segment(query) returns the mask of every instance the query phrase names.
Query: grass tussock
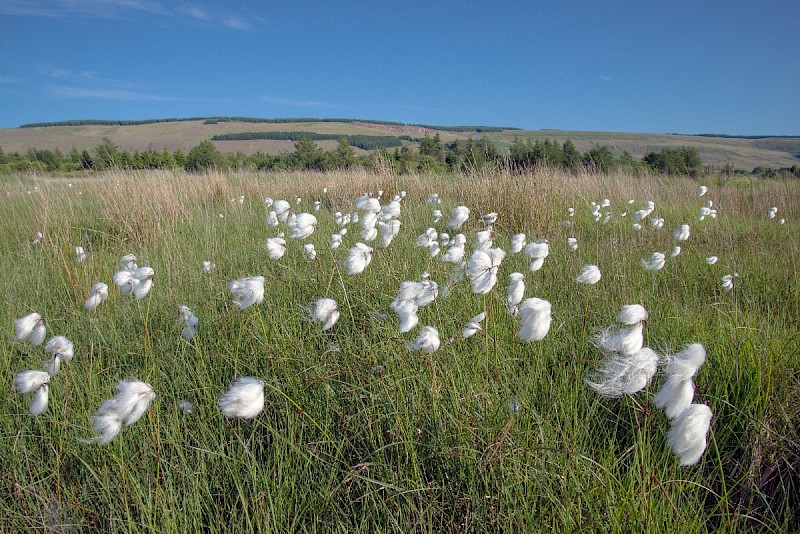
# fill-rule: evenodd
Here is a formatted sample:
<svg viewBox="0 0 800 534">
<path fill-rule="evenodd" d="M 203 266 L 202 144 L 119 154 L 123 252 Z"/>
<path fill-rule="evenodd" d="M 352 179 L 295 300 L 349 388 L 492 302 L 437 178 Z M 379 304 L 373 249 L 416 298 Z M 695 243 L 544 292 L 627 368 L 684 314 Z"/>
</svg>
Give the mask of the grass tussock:
<svg viewBox="0 0 800 534">
<path fill-rule="evenodd" d="M 49 336 L 64 335 L 75 343 L 75 356 L 50 383 L 50 406 L 39 418 L 27 414 L 29 399 L 12 391 L 15 373 L 43 367 L 44 349 L 26 343 L 0 344 L 0 468 L 5 475 L 0 502 L 0 530 L 427 532 L 539 531 L 684 532 L 781 532 L 799 529 L 798 351 L 800 186 L 797 182 L 712 179 L 706 197 L 697 198 L 698 182 L 686 178 L 557 173 L 542 169 L 527 175 L 488 171 L 470 176 L 398 176 L 385 172 L 231 174 L 113 173 L 90 179 L 15 177 L 4 182 L 0 202 L 0 267 L 3 271 L 1 324 L 11 340 L 14 320 L 35 311 L 45 318 Z M 666 353 L 694 341 L 704 344 L 709 358 L 695 378 L 696 397 L 714 411 L 706 452 L 697 465 L 681 468 L 666 444 L 670 421 L 650 403 L 662 377 L 636 395 L 604 400 L 593 393 L 582 380 L 603 358 L 590 341 L 596 330 L 612 325 L 621 305 L 639 303 L 649 311 L 644 344 Z M 421 325 L 436 325 L 443 343 L 432 355 L 407 350 L 417 330 L 401 335 L 389 307 L 403 280 L 420 280 L 425 271 L 443 288 L 451 268 L 413 243 L 432 223 L 428 193 L 442 197 L 441 233 L 453 206 L 468 205 L 472 214 L 463 228 L 469 252 L 483 213 L 498 212 L 494 243 L 506 250 L 512 233 L 550 241 L 550 254 L 539 272 L 529 272 L 526 258 L 510 253 L 500 266 L 498 287 L 486 296 L 475 295 L 464 281 L 419 311 Z M 360 225 L 351 225 L 340 250 L 330 251 L 334 212 L 352 213 L 356 196 L 382 191 L 384 200 L 405 191 L 399 236 L 388 249 L 375 248 L 371 265 L 360 275 L 349 277 L 343 264 L 349 247 L 359 240 Z M 124 377 L 150 382 L 157 396 L 144 417 L 103 448 L 78 442 L 92 435 L 91 416 Z M 522 343 L 504 302 L 509 273 L 526 273 L 526 293 L 552 302 L 553 324 L 542 342 Z M 315 213 L 317 229 L 306 241 L 290 240 L 284 258 L 270 262 L 263 242 L 283 229 L 267 229 L 264 198 L 287 199 L 295 211 Z M 253 375 L 265 381 L 265 410 L 253 420 L 225 420 L 216 403 L 234 379 Z M 156 272 L 152 292 L 140 301 L 125 297 L 110 283 L 121 256 L 131 253 Z M 226 281 L 257 274 L 266 277 L 265 302 L 242 311 L 232 304 Z M 309 320 L 303 308 L 322 296 L 337 300 L 342 317 L 328 332 Z M 652 199 L 665 228 L 632 230 L 632 213 Z M 195 339 L 182 339 L 177 305 L 188 305 L 201 321 Z M 90 286 L 99 280 L 109 284 L 111 296 L 93 313 L 82 307 Z M 599 265 L 603 278 L 593 287 L 573 281 L 585 264 Z M 673 230 L 686 222 L 693 230 L 680 255 L 672 258 Z M 483 331 L 466 340 L 459 335 L 467 320 L 484 310 Z M 668 255 L 664 269 L 650 273 L 639 264 L 657 250 Z M 590 205 L 608 198 L 611 217 L 606 224 L 594 221 Z M 719 218 L 698 221 L 698 209 L 711 199 Z M 319 256 L 312 262 L 303 255 L 302 243 L 314 243 Z M 721 275 L 737 273 L 733 291 L 722 290 Z M 76 245 L 86 248 L 86 262 L 73 261 Z M 209 274 L 200 270 L 203 259 L 218 264 Z M 578 238 L 578 251 L 567 251 L 567 237 Z M 180 400 L 193 403 L 191 415 L 178 408 Z"/>
</svg>

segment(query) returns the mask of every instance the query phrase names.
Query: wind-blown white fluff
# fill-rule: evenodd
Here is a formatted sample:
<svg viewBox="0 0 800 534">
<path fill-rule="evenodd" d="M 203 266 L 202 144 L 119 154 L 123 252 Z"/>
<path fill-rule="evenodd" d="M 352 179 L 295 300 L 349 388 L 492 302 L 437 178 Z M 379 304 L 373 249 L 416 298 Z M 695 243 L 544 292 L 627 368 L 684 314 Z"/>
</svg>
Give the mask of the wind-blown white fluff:
<svg viewBox="0 0 800 534">
<path fill-rule="evenodd" d="M 250 419 L 254 418 L 263 410 L 264 404 L 264 382 L 260 379 L 253 377 L 241 377 L 232 384 L 227 392 L 220 397 L 219 404 L 220 410 L 226 418 L 233 419 L 237 418 L 244 419 Z"/>
<path fill-rule="evenodd" d="M 485 311 L 471 318 L 470 320 L 462 330 L 462 337 L 466 339 L 483 330 L 482 326 L 480 324 L 485 318 L 486 314 Z"/>
<path fill-rule="evenodd" d="M 254 304 L 259 304 L 263 301 L 264 295 L 264 276 L 256 276 L 228 281 L 227 288 L 234 294 L 234 304 L 238 306 L 241 311 Z"/>
<path fill-rule="evenodd" d="M 545 337 L 549 330 L 552 321 L 551 312 L 551 305 L 548 301 L 537 298 L 528 298 L 523 301 L 519 307 L 519 319 L 520 329 L 517 336 L 524 341 L 540 341 Z"/>
<path fill-rule="evenodd" d="M 105 301 L 109 296 L 107 283 L 99 282 L 93 285 L 89 292 L 89 295 L 83 306 L 89 311 L 93 311 L 101 303 Z"/>
<path fill-rule="evenodd" d="M 316 321 L 322 323 L 323 327 L 322 330 L 325 331 L 331 328 L 337 321 L 340 315 L 340 311 L 336 302 L 334 299 L 326 298 L 321 298 L 316 300 L 314 305 L 313 316 Z"/>
<path fill-rule="evenodd" d="M 658 354 L 648 347 L 644 347 L 632 354 L 627 354 L 615 352 L 608 353 L 598 370 L 585 379 L 586 383 L 599 394 L 606 397 L 616 398 L 626 394 L 634 394 L 645 388 L 650 382 L 657 370 L 659 358 Z"/>
<path fill-rule="evenodd" d="M 44 320 L 40 314 L 34 312 L 24 317 L 14 320 L 15 335 L 13 341 L 17 342 L 27 340 L 33 345 L 38 346 L 44 341 L 46 334 L 46 328 L 44 324 Z"/>
<path fill-rule="evenodd" d="M 430 326 L 426 326 L 421 329 L 419 334 L 416 339 L 407 344 L 407 348 L 412 351 L 421 351 L 429 354 L 434 352 L 439 348 L 440 344 L 439 331 L 434 327 Z"/>
<path fill-rule="evenodd" d="M 123 424 L 127 426 L 132 425 L 142 417 L 156 395 L 151 386 L 147 383 L 136 380 L 122 380 L 117 385 L 118 395 L 103 402 L 96 415 L 92 417 L 93 426 L 96 436 L 92 438 L 78 440 L 84 443 L 94 443 L 102 445 L 109 443 L 117 436 L 121 429 Z"/>
<path fill-rule="evenodd" d="M 673 419 L 679 417 L 690 405 L 694 396 L 694 389 L 693 378 L 706 359 L 706 353 L 704 347 L 698 343 L 693 343 L 688 345 L 680 352 L 668 358 L 667 367 L 665 373 L 665 381 L 661 389 L 653 398 L 654 405 L 665 410 L 667 417 Z"/>
<path fill-rule="evenodd" d="M 356 275 L 362 273 L 371 262 L 373 249 L 365 244 L 359 242 L 349 249 L 348 257 L 345 264 L 349 275 Z"/>
<path fill-rule="evenodd" d="M 497 282 L 497 273 L 499 266 L 505 257 L 505 253 L 502 249 L 496 248 L 491 248 L 485 251 L 481 250 L 475 251 L 468 261 L 466 267 L 466 274 L 472 285 L 473 293 L 478 294 L 488 294 Z"/>
<path fill-rule="evenodd" d="M 585 265 L 580 273 L 576 278 L 576 282 L 584 284 L 593 285 L 597 283 L 601 278 L 601 272 L 598 266 L 594 265 Z"/>
<path fill-rule="evenodd" d="M 507 308 L 507 312 L 511 315 L 517 315 L 519 305 L 522 301 L 524 297 L 525 285 L 525 275 L 518 272 L 514 272 L 509 275 L 510 282 L 508 290 L 508 295 L 506 300 Z"/>
<path fill-rule="evenodd" d="M 667 435 L 668 443 L 673 453 L 678 456 L 680 466 L 690 466 L 696 464 L 702 456 L 707 446 L 707 435 L 712 417 L 712 410 L 704 404 L 692 404 L 685 409 L 681 415 L 672 422 L 672 426 Z"/>
</svg>

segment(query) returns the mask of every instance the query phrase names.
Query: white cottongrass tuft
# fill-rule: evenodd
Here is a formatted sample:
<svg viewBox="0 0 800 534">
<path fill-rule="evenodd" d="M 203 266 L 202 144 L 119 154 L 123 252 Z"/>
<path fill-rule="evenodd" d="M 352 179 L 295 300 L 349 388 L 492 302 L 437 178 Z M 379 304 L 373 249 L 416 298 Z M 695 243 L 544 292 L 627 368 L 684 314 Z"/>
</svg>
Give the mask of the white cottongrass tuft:
<svg viewBox="0 0 800 534">
<path fill-rule="evenodd" d="M 87 299 L 84 303 L 84 307 L 89 311 L 95 310 L 99 304 L 105 301 L 109 296 L 107 283 L 99 282 L 93 285 L 89 292 L 89 295 Z"/>
<path fill-rule="evenodd" d="M 508 290 L 508 295 L 506 300 L 507 308 L 507 312 L 511 315 L 517 315 L 518 311 L 518 307 L 524 298 L 525 284 L 525 276 L 523 273 L 515 272 L 509 275 L 510 282 Z"/>
<path fill-rule="evenodd" d="M 586 383 L 599 394 L 606 397 L 616 398 L 626 394 L 631 395 L 640 391 L 648 385 L 657 370 L 659 358 L 658 354 L 648 347 L 644 347 L 639 350 L 630 354 L 618 352 L 610 352 L 605 354 L 605 358 L 598 370 L 585 379 Z"/>
<path fill-rule="evenodd" d="M 511 239 L 510 252 L 514 254 L 521 252 L 526 245 L 526 235 L 523 233 L 519 233 L 514 235 L 513 235 Z"/>
<path fill-rule="evenodd" d="M 177 322 L 185 324 L 182 333 L 182 337 L 185 339 L 190 340 L 195 336 L 199 323 L 199 319 L 194 314 L 188 306 L 184 305 L 179 305 L 178 308 L 180 316 Z"/>
<path fill-rule="evenodd" d="M 707 186 L 703 185 L 699 186 L 698 195 L 700 197 L 704 196 L 707 192 L 708 190 Z"/>
<path fill-rule="evenodd" d="M 361 274 L 370 263 L 372 259 L 372 255 L 373 249 L 363 243 L 359 242 L 349 249 L 349 253 L 346 262 L 346 267 L 349 275 L 354 275 Z"/>
<path fill-rule="evenodd" d="M 549 254 L 549 245 L 547 240 L 542 240 L 526 245 L 523 253 L 532 260 L 528 270 L 533 272 L 538 271 L 543 266 L 544 260 Z"/>
<path fill-rule="evenodd" d="M 419 306 L 412 301 L 406 300 L 399 300 L 391 304 L 392 311 L 394 311 L 398 316 L 400 320 L 399 328 L 399 333 L 405 333 L 410 331 L 418 324 L 419 320 L 417 313 L 419 308 Z"/>
<path fill-rule="evenodd" d="M 121 259 L 122 269 L 114 274 L 113 279 L 113 283 L 119 288 L 121 293 L 125 296 L 133 295 L 138 300 L 144 298 L 149 292 L 153 285 L 154 271 L 151 267 L 138 267 L 135 262 L 136 259 L 134 255 L 130 254 L 125 256 Z"/>
<path fill-rule="evenodd" d="M 468 261 L 466 267 L 466 274 L 472 285 L 473 293 L 480 294 L 488 294 L 497 282 L 497 272 L 499 267 L 505 256 L 505 252 L 501 249 L 497 248 L 491 248 L 485 251 L 481 250 L 475 251 Z"/>
<path fill-rule="evenodd" d="M 43 317 L 39 314 L 34 312 L 24 317 L 15 320 L 14 324 L 15 334 L 11 342 L 19 342 L 27 340 L 34 346 L 41 345 L 45 338 L 46 334 L 46 329 Z"/>
<path fill-rule="evenodd" d="M 577 239 L 573 237 L 569 237 L 567 240 L 567 244 L 569 252 L 573 252 L 577 251 L 578 247 L 578 243 Z"/>
<path fill-rule="evenodd" d="M 421 329 L 419 334 L 416 339 L 407 344 L 407 348 L 412 351 L 421 351 L 429 354 L 434 352 L 439 348 L 440 344 L 439 331 L 434 327 L 430 326 L 426 326 Z"/>
<path fill-rule="evenodd" d="M 35 392 L 34 398 L 29 408 L 29 412 L 33 415 L 40 415 L 46 410 L 49 399 L 49 384 L 50 376 L 46 371 L 29 370 L 16 374 L 14 380 L 14 387 L 19 394 L 25 394 L 31 392 Z"/>
<path fill-rule="evenodd" d="M 642 349 L 643 343 L 643 328 L 649 315 L 642 305 L 628 305 L 623 307 L 618 315 L 618 320 L 625 327 L 613 327 L 601 330 L 593 339 L 593 343 L 604 353 L 616 352 L 626 354 L 632 354 Z"/>
<path fill-rule="evenodd" d="M 229 419 L 251 419 L 256 417 L 263 410 L 264 404 L 264 383 L 261 379 L 253 377 L 240 377 L 232 384 L 227 392 L 220 397 L 219 402 L 220 409 L 224 416 Z"/>
<path fill-rule="evenodd" d="M 721 277 L 722 287 L 725 291 L 731 291 L 734 287 L 734 278 L 739 276 L 737 272 L 732 274 L 726 274 Z"/>
<path fill-rule="evenodd" d="M 551 312 L 551 305 L 548 301 L 537 298 L 528 298 L 523 301 L 519 307 L 519 319 L 520 329 L 517 335 L 521 339 L 528 342 L 542 340 L 548 332 L 552 321 Z"/>
<path fill-rule="evenodd" d="M 577 283 L 592 285 L 596 284 L 601 278 L 601 272 L 598 266 L 594 265 L 586 265 L 575 279 Z"/>
<path fill-rule="evenodd" d="M 317 218 L 313 215 L 309 213 L 301 213 L 292 219 L 292 223 L 289 227 L 290 232 L 289 237 L 293 239 L 301 239 L 309 236 L 314 233 L 317 227 Z"/>
<path fill-rule="evenodd" d="M 317 252 L 313 243 L 306 243 L 303 248 L 305 257 L 310 261 L 313 261 L 317 259 Z"/>
<path fill-rule="evenodd" d="M 463 205 L 455 207 L 451 211 L 451 217 L 448 223 L 448 226 L 453 229 L 457 230 L 469 219 L 470 209 Z"/>
<path fill-rule="evenodd" d="M 282 232 L 276 236 L 267 239 L 265 245 L 267 249 L 270 260 L 276 261 L 282 258 L 286 251 L 287 250 L 286 241 Z"/>
<path fill-rule="evenodd" d="M 82 263 L 86 260 L 87 256 L 86 252 L 82 246 L 76 246 L 75 249 L 75 254 L 74 259 L 75 263 Z"/>
<path fill-rule="evenodd" d="M 64 336 L 54 336 L 48 340 L 45 346 L 45 351 L 51 354 L 51 359 L 46 362 L 46 369 L 50 376 L 55 376 L 59 372 L 61 361 L 71 361 L 74 355 L 74 344 Z"/>
<path fill-rule="evenodd" d="M 290 214 L 291 210 L 291 206 L 289 202 L 285 200 L 275 200 L 271 206 L 277 217 L 280 222 L 286 222 Z"/>
<path fill-rule="evenodd" d="M 683 224 L 674 231 L 673 235 L 676 241 L 685 241 L 689 239 L 690 235 L 690 226 L 687 224 Z"/>
<path fill-rule="evenodd" d="M 340 315 L 340 311 L 336 302 L 334 299 L 326 298 L 321 298 L 316 300 L 314 304 L 313 317 L 315 320 L 323 325 L 322 331 L 326 331 L 335 325 Z"/>
<path fill-rule="evenodd" d="M 641 266 L 647 270 L 654 271 L 659 270 L 663 268 L 665 264 L 665 255 L 660 252 L 653 252 L 650 258 L 646 260 L 644 259 L 640 259 Z"/>
<path fill-rule="evenodd" d="M 677 246 L 674 246 L 670 254 L 673 258 L 678 256 L 681 254 L 682 250 L 680 246 L 676 245 Z"/>
<path fill-rule="evenodd" d="M 380 239 L 378 246 L 385 248 L 389 246 L 394 239 L 398 234 L 402 223 L 396 219 L 392 219 L 385 221 L 379 221 L 378 226 L 380 233 Z"/>
<path fill-rule="evenodd" d="M 205 273 L 210 273 L 215 267 L 216 269 L 216 265 L 214 262 L 207 260 L 203 260 L 202 263 L 202 272 Z"/>
<path fill-rule="evenodd" d="M 486 318 L 486 313 L 485 311 L 471 318 L 467 324 L 462 330 L 462 337 L 466 339 L 483 330 L 482 326 L 479 324 Z"/>
<path fill-rule="evenodd" d="M 704 404 L 691 404 L 679 417 L 674 420 L 667 436 L 669 446 L 673 453 L 678 456 L 680 466 L 690 466 L 696 464 L 702 456 L 707 446 L 707 435 L 712 417 L 712 410 Z"/>
<path fill-rule="evenodd" d="M 704 347 L 698 343 L 688 344 L 680 353 L 668 357 L 664 383 L 661 389 L 653 398 L 653 403 L 659 408 L 664 409 L 668 418 L 675 419 L 691 404 L 694 394 L 693 378 L 706 359 L 706 353 Z"/>
<path fill-rule="evenodd" d="M 705 259 L 705 263 L 709 265 L 713 265 L 717 263 L 718 261 L 718 257 L 716 256 L 710 256 Z"/>
<path fill-rule="evenodd" d="M 227 286 L 234 296 L 234 304 L 238 306 L 241 311 L 254 304 L 259 304 L 263 301 L 264 295 L 264 276 L 255 276 L 241 279 L 232 280 L 228 282 Z"/>
<path fill-rule="evenodd" d="M 117 436 L 123 425 L 128 426 L 133 424 L 141 418 L 147 410 L 151 402 L 156 395 L 151 386 L 147 383 L 136 380 L 122 380 L 117 385 L 118 395 L 103 402 L 96 415 L 92 417 L 93 427 L 96 437 L 78 440 L 84 443 L 94 443 L 102 445 L 109 443 Z"/>
</svg>

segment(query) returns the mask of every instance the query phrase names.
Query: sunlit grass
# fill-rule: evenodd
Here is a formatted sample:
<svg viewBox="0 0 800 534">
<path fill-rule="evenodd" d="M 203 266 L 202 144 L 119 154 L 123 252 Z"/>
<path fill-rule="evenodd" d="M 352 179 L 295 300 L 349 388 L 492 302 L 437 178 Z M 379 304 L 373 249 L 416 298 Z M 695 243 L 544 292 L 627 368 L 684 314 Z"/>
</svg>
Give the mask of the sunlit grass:
<svg viewBox="0 0 800 534">
<path fill-rule="evenodd" d="M 358 173 L 241 175 L 112 174 L 68 186 L 69 180 L 22 177 L 2 184 L 8 195 L 0 200 L 0 262 L 4 303 L 0 320 L 11 340 L 14 320 L 35 310 L 46 319 L 49 336 L 62 334 L 75 343 L 75 359 L 51 380 L 50 405 L 40 418 L 27 414 L 28 399 L 12 392 L 13 376 L 22 370 L 43 368 L 44 350 L 22 343 L 0 347 L 0 465 L 6 481 L 0 505 L 0 530 L 68 528 L 114 531 L 262 530 L 421 531 L 782 531 L 798 527 L 798 355 L 800 183 L 709 180 L 709 194 L 697 198 L 698 183 L 687 179 L 541 173 L 519 176 L 494 173 L 471 177 L 396 176 Z M 621 305 L 640 303 L 650 312 L 644 343 L 660 351 L 699 341 L 707 348 L 708 360 L 697 376 L 697 402 L 706 402 L 714 412 L 707 451 L 698 465 L 681 469 L 665 442 L 670 421 L 650 404 L 660 381 L 638 394 L 613 401 L 596 396 L 582 380 L 602 357 L 589 341 L 595 330 L 613 323 Z M 551 251 L 541 270 L 531 274 L 525 257 L 509 254 L 500 267 L 498 286 L 487 296 L 474 295 L 466 281 L 419 311 L 419 327 L 402 336 L 389 306 L 403 280 L 420 280 L 425 271 L 443 287 L 451 268 L 413 243 L 431 224 L 430 192 L 442 196 L 443 231 L 451 208 L 462 203 L 473 211 L 465 228 L 468 256 L 481 213 L 499 212 L 494 244 L 507 250 L 512 233 L 548 239 Z M 401 233 L 388 249 L 375 248 L 372 262 L 362 275 L 348 276 L 344 264 L 348 248 L 359 240 L 359 225 L 352 225 L 339 251 L 329 250 L 334 211 L 352 212 L 356 196 L 381 190 L 385 200 L 404 189 Z M 91 417 L 123 377 L 148 381 L 158 395 L 146 415 L 103 448 L 76 441 L 92 435 Z M 266 228 L 266 197 L 304 200 L 295 210 L 310 211 L 313 200 L 323 201 L 316 232 L 305 241 L 293 240 L 281 261 L 269 261 L 264 241 L 278 232 Z M 516 339 L 517 323 L 504 309 L 509 273 L 526 272 L 526 294 L 552 302 L 553 324 L 543 342 L 524 343 Z M 147 298 L 136 302 L 110 287 L 111 297 L 91 313 L 82 306 L 91 285 L 101 280 L 110 285 L 120 257 L 130 252 L 155 270 L 155 284 Z M 254 421 L 226 421 L 216 404 L 234 378 L 253 375 L 265 381 L 266 408 Z M 233 305 L 226 281 L 253 275 L 265 276 L 265 302 L 242 311 Z M 326 333 L 302 310 L 320 296 L 336 299 L 342 316 Z M 437 327 L 443 344 L 433 355 L 408 351 L 406 345 L 425 324 Z M 665 228 L 632 231 L 630 213 L 652 199 Z M 182 340 L 177 305 L 187 304 L 201 321 L 194 340 Z M 679 257 L 670 258 L 674 229 L 687 222 L 693 230 Z M 595 223 L 588 204 L 609 197 L 613 216 L 608 224 Z M 597 264 L 603 277 L 595 287 L 573 281 L 585 264 Z M 465 341 L 459 334 L 469 319 L 485 310 L 484 331 Z M 661 271 L 647 272 L 638 263 L 658 250 L 668 255 Z M 698 222 L 697 209 L 712 198 L 720 217 Z M 722 290 L 721 275 L 738 272 L 734 291 Z M 314 242 L 319 258 L 309 262 L 301 250 L 304 242 Z M 76 244 L 85 248 L 89 258 L 79 265 L 72 261 Z M 194 403 L 192 415 L 177 408 L 182 399 Z M 210 274 L 200 270 L 203 259 L 217 262 Z M 777 205 L 784 226 L 766 216 Z M 564 226 L 569 206 L 577 209 L 571 227 Z M 577 237 L 579 250 L 569 253 L 565 240 Z M 721 259 L 713 266 L 704 262 L 712 253 Z M 32 246 L 36 230 L 46 237 Z"/>
</svg>

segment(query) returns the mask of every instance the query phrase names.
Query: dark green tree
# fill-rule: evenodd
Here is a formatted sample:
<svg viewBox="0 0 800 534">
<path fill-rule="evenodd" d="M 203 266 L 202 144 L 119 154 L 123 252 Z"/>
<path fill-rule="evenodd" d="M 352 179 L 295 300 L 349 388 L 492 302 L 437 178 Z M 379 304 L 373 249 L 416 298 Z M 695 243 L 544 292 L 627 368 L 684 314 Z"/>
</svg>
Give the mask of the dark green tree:
<svg viewBox="0 0 800 534">
<path fill-rule="evenodd" d="M 583 164 L 587 169 L 602 172 L 606 172 L 613 168 L 615 161 L 615 157 L 608 147 L 604 146 L 596 145 L 584 152 L 583 159 Z"/>
<path fill-rule="evenodd" d="M 186 160 L 185 169 L 194 172 L 204 171 L 212 169 L 219 169 L 223 167 L 224 157 L 218 150 L 210 140 L 204 140 L 198 145 L 194 147 L 190 150 Z"/>
<path fill-rule="evenodd" d="M 96 145 L 93 150 L 92 167 L 99 170 L 104 170 L 120 166 L 119 165 L 119 149 L 108 137 L 104 137 L 100 144 Z"/>
<path fill-rule="evenodd" d="M 355 164 L 355 160 L 354 151 L 347 138 L 348 137 L 340 137 L 336 149 L 328 153 L 327 164 L 327 168 L 340 169 L 345 169 L 353 167 Z"/>
</svg>

